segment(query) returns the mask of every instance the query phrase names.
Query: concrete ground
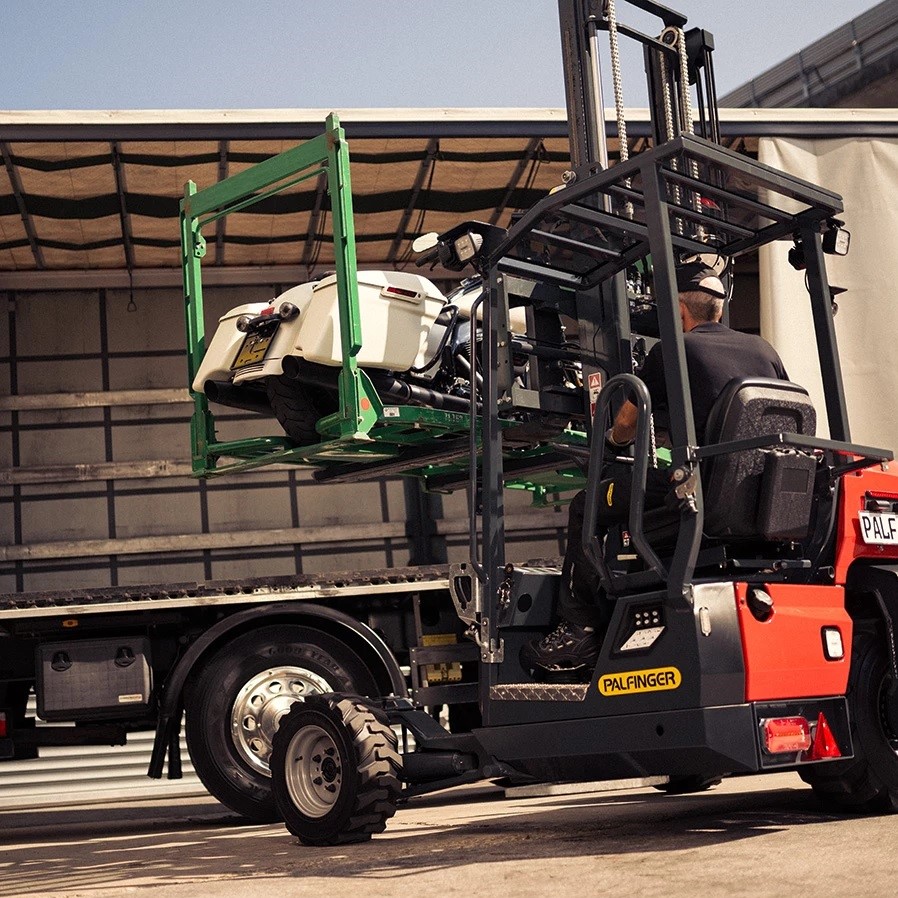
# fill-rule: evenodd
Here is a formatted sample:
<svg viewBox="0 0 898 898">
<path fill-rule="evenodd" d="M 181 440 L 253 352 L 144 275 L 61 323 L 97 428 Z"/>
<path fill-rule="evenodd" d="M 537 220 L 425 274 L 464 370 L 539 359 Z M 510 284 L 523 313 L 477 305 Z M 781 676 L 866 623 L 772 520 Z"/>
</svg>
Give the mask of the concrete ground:
<svg viewBox="0 0 898 898">
<path fill-rule="evenodd" d="M 823 896 L 895 896 L 894 852 L 898 839 L 898 817 L 838 817 L 824 813 L 794 773 L 729 780 L 710 792 L 684 797 L 666 796 L 651 788 L 592 793 L 557 794 L 539 798 L 507 797 L 498 787 L 483 785 L 417 799 L 400 808 L 384 834 L 365 844 L 335 848 L 304 848 L 280 825 L 247 825 L 213 800 L 182 799 L 84 808 L 0 813 L 0 898 L 51 896 L 70 898 L 116 898 L 123 895 L 160 898 L 269 898 L 273 895 L 339 898 L 392 895 L 527 898 L 610 895 L 668 898 Z"/>
</svg>

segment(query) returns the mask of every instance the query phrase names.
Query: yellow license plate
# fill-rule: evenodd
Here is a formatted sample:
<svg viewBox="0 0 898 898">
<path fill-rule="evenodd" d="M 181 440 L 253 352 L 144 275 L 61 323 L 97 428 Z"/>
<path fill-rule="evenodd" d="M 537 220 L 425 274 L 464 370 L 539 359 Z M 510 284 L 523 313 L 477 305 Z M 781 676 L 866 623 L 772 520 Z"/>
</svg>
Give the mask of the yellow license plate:
<svg viewBox="0 0 898 898">
<path fill-rule="evenodd" d="M 260 363 L 263 361 L 269 349 L 276 331 L 276 328 L 264 334 L 247 334 L 230 369 L 237 370 Z"/>
</svg>

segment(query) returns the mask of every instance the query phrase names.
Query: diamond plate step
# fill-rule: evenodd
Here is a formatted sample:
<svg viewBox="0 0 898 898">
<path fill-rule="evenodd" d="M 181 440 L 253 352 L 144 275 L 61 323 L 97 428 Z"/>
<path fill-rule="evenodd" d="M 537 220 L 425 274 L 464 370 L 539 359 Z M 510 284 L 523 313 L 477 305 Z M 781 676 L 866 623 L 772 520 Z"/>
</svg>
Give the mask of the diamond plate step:
<svg viewBox="0 0 898 898">
<path fill-rule="evenodd" d="M 560 684 L 524 683 L 522 684 L 504 684 L 491 687 L 490 692 L 490 699 L 498 701 L 539 701 L 556 702 L 565 701 L 569 702 L 582 701 L 586 698 L 589 688 L 589 684 Z"/>
</svg>

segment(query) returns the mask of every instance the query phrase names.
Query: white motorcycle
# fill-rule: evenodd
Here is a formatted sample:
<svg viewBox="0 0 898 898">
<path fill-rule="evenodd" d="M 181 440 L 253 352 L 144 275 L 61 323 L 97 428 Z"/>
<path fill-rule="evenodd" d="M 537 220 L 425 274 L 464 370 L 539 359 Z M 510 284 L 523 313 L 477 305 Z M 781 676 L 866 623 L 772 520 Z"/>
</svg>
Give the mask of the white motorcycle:
<svg viewBox="0 0 898 898">
<path fill-rule="evenodd" d="M 239 305 L 222 316 L 192 385 L 195 391 L 205 393 L 211 402 L 275 416 L 288 436 L 299 445 L 310 445 L 321 440 L 315 423 L 338 409 L 338 379 L 342 357 L 336 274 L 293 287 L 271 301 Z M 427 278 L 414 272 L 358 271 L 358 290 L 362 345 L 357 361 L 385 402 L 468 412 L 479 394 L 478 357 L 472 374 L 472 352 L 479 355 L 480 327 L 471 321 L 479 318 L 483 284 L 479 277 L 469 278 L 447 297 Z M 413 243 L 413 250 L 424 253 L 417 262 L 419 266 L 439 263 L 445 268 L 459 272 L 471 263 L 476 266 L 489 244 L 504 237 L 504 229 L 479 222 L 466 222 L 441 235 L 425 234 Z M 526 332 L 524 309 L 511 309 L 509 327 L 515 335 Z M 522 356 L 517 367 L 523 375 L 527 357 Z"/>
</svg>

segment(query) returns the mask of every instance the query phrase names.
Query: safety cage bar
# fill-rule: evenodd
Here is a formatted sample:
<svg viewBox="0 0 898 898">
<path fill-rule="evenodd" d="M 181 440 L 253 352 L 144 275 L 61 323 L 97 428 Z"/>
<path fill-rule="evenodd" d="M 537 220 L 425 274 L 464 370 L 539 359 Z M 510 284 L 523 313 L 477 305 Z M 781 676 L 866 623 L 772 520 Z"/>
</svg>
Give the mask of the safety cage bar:
<svg viewBox="0 0 898 898">
<path fill-rule="evenodd" d="M 851 445 L 821 237 L 833 217 L 843 210 L 839 195 L 740 155 L 698 136 L 683 134 L 626 162 L 581 178 L 542 200 L 524 214 L 491 256 L 489 266 L 489 300 L 486 305 L 489 339 L 484 376 L 483 433 L 498 433 L 499 418 L 512 410 L 509 363 L 502 351 L 504 312 L 509 300 L 503 281 L 512 276 L 564 289 L 594 304 L 601 301 L 598 289 L 641 260 L 651 258 L 659 330 L 664 352 L 673 464 L 691 472 L 711 449 L 697 446 L 679 315 L 675 274 L 675 261 L 701 253 L 736 258 L 778 239 L 800 239 L 804 252 L 816 339 L 832 440 L 816 442 L 816 448 L 869 459 L 868 464 L 891 457 L 889 451 Z M 482 476 L 484 500 L 482 537 L 486 595 L 500 591 L 504 561 L 501 484 L 503 475 L 501 453 L 493 451 L 486 436 Z M 697 514 L 683 514 L 674 554 L 665 572 L 669 596 L 682 597 L 693 575 L 702 534 L 701 502 Z M 630 342 L 629 311 L 627 302 L 617 304 L 627 319 L 618 330 Z M 738 451 L 734 445 L 716 451 Z M 657 559 L 643 558 L 653 568 Z M 815 440 L 801 437 L 809 447 Z"/>
</svg>

